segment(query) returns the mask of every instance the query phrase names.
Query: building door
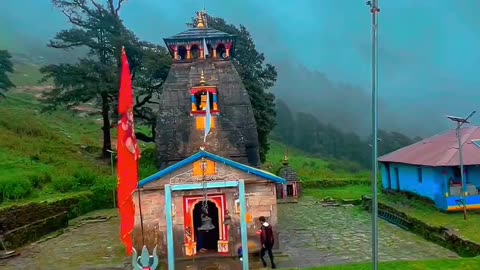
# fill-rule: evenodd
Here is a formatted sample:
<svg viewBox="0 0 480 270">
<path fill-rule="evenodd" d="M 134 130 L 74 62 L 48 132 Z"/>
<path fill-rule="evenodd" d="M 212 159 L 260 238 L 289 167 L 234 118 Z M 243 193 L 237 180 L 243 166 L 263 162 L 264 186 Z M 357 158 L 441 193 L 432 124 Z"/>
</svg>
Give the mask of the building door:
<svg viewBox="0 0 480 270">
<path fill-rule="evenodd" d="M 394 170 L 395 174 L 396 188 L 397 191 L 400 191 L 400 186 L 399 171 L 398 167 L 395 167 Z"/>
<path fill-rule="evenodd" d="M 391 164 L 387 163 L 385 165 L 387 173 L 387 189 L 392 189 L 391 174 L 390 165 Z"/>
<path fill-rule="evenodd" d="M 209 216 L 213 219 L 212 223 L 216 228 L 201 236 L 204 244 L 203 247 L 212 252 L 217 252 L 220 254 L 229 254 L 228 243 L 228 229 L 224 222 L 226 210 L 226 203 L 225 194 L 208 194 L 208 200 L 207 204 L 209 209 Z M 184 234 L 185 256 L 192 256 L 198 253 L 197 252 L 201 247 L 198 246 L 199 234 L 198 228 L 202 225 L 201 216 L 201 207 L 204 199 L 202 195 L 194 195 L 192 196 L 184 196 L 183 200 L 184 216 Z"/>
</svg>

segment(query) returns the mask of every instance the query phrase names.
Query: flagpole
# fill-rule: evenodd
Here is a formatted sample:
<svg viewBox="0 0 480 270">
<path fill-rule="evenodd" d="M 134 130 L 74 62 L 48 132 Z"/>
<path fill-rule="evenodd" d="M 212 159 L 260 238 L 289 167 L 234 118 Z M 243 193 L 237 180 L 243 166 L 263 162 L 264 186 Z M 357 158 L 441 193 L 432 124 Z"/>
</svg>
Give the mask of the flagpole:
<svg viewBox="0 0 480 270">
<path fill-rule="evenodd" d="M 378 190 L 377 186 L 378 164 L 377 157 L 378 159 L 378 88 L 377 84 L 378 80 L 378 66 L 377 68 L 378 60 L 378 51 L 377 47 L 378 43 L 378 37 L 377 33 L 378 29 L 378 21 L 377 16 L 380 11 L 378 7 L 378 0 L 374 0 L 366 2 L 370 7 L 370 11 L 372 14 L 372 134 L 373 138 L 372 147 L 372 194 L 373 192 L 372 201 L 372 270 L 378 270 L 378 203 Z"/>
<path fill-rule="evenodd" d="M 138 201 L 139 207 L 139 211 L 141 227 L 142 242 L 142 246 L 144 246 L 145 245 L 144 232 L 143 216 L 142 212 L 141 199 L 141 193 L 140 186 L 141 185 L 137 184 Z M 138 178 L 137 181 L 139 182 L 140 177 L 139 176 L 139 169 L 137 165 L 137 174 Z"/>
</svg>

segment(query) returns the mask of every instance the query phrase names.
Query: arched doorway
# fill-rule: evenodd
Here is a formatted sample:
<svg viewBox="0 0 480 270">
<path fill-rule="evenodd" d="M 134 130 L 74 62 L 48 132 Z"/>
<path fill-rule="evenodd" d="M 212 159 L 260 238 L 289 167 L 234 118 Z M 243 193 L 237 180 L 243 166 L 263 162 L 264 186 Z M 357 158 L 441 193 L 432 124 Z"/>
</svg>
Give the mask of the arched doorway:
<svg viewBox="0 0 480 270">
<path fill-rule="evenodd" d="M 208 251 L 210 250 L 217 251 L 217 245 L 219 238 L 219 210 L 215 203 L 209 200 L 207 203 L 208 209 L 208 216 L 212 219 L 212 223 L 215 228 L 211 230 L 203 232 L 203 247 L 199 240 L 199 236 L 201 232 L 197 229 L 202 225 L 201 213 L 202 215 L 202 208 L 203 200 L 195 204 L 193 212 L 193 224 L 195 232 L 195 240 L 197 243 L 197 251 L 200 251 L 202 247 Z"/>
<path fill-rule="evenodd" d="M 198 45 L 197 44 L 193 44 L 195 45 L 192 45 L 190 51 L 191 51 L 191 55 L 192 59 L 198 59 L 200 56 L 200 50 Z"/>
<path fill-rule="evenodd" d="M 216 50 L 217 57 L 222 58 L 226 58 L 226 48 L 224 44 L 221 43 L 217 45 Z"/>
<path fill-rule="evenodd" d="M 179 46 L 178 49 L 178 55 L 180 59 L 176 59 L 179 60 L 185 60 L 187 56 L 187 50 L 185 46 Z"/>
</svg>

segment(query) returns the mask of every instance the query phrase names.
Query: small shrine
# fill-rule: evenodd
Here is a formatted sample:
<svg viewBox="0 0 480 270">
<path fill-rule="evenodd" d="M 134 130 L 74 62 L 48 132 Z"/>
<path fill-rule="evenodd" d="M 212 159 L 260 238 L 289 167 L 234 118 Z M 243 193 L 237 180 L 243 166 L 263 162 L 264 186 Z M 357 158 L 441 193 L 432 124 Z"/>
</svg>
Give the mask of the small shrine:
<svg viewBox="0 0 480 270">
<path fill-rule="evenodd" d="M 233 55 L 235 40 L 235 36 L 208 27 L 207 17 L 205 12 L 197 12 L 197 23 L 196 27 L 192 28 L 173 36 L 163 39 L 166 45 L 175 62 L 187 62 L 200 59 L 228 60 Z"/>
<path fill-rule="evenodd" d="M 294 170 L 289 166 L 288 155 L 288 151 L 284 154 L 284 158 L 282 161 L 282 167 L 279 172 L 279 176 L 284 179 L 286 179 L 287 183 L 283 185 L 277 185 L 277 195 L 278 203 L 287 202 L 297 202 L 299 197 L 301 196 L 301 181 Z"/>
</svg>

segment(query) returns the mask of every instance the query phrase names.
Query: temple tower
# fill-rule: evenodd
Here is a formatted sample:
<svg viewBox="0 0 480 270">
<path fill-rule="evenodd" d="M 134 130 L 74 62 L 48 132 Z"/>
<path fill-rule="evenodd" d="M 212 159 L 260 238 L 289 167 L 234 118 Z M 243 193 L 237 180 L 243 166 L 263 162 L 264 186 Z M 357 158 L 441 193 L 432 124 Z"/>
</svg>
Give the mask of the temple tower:
<svg viewBox="0 0 480 270">
<path fill-rule="evenodd" d="M 169 51 L 174 60 L 168 76 L 164 84 L 160 100 L 158 115 L 156 143 L 160 170 L 196 153 L 201 146 L 205 146 L 205 150 L 220 156 L 251 166 L 260 166 L 257 129 L 252 106 L 249 97 L 238 73 L 230 59 L 234 54 L 236 37 L 208 27 L 206 13 L 201 12 L 197 13 L 197 25 L 192 28 L 164 40 Z M 204 144 L 207 99 L 212 117 L 212 127 Z"/>
</svg>

